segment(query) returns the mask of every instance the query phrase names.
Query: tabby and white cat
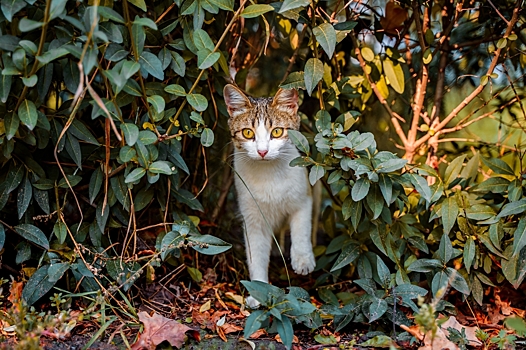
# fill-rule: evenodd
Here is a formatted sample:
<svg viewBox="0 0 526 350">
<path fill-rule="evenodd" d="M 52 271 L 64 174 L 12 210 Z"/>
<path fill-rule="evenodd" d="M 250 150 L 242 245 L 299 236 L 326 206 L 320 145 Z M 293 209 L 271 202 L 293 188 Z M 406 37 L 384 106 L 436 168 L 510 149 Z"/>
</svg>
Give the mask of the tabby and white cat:
<svg viewBox="0 0 526 350">
<path fill-rule="evenodd" d="M 290 161 L 301 155 L 288 138 L 287 130 L 299 130 L 300 118 L 297 114 L 298 106 L 298 95 L 296 90 L 279 90 L 273 98 L 251 98 L 232 85 L 226 85 L 224 89 L 224 97 L 230 117 L 228 122 L 235 148 L 234 155 L 234 167 L 237 173 L 235 181 L 239 206 L 244 222 L 245 240 L 250 279 L 268 282 L 268 270 L 272 241 L 272 233 L 277 232 L 286 224 L 290 224 L 291 238 L 291 265 L 296 273 L 304 275 L 313 271 L 315 264 L 311 240 L 313 196 L 305 168 L 289 166 Z M 247 299 L 249 306 L 258 306 L 257 300 L 251 298 Z"/>
</svg>

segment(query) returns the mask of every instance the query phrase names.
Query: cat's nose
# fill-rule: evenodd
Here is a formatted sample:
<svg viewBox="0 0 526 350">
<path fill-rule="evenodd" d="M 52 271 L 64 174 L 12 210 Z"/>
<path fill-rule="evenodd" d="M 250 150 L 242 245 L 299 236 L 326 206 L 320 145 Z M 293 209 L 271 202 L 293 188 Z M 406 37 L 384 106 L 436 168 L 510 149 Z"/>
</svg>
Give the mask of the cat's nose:
<svg viewBox="0 0 526 350">
<path fill-rule="evenodd" d="M 268 150 L 259 150 L 257 151 L 259 155 L 263 158 L 265 157 L 265 156 L 268 152 Z"/>
</svg>

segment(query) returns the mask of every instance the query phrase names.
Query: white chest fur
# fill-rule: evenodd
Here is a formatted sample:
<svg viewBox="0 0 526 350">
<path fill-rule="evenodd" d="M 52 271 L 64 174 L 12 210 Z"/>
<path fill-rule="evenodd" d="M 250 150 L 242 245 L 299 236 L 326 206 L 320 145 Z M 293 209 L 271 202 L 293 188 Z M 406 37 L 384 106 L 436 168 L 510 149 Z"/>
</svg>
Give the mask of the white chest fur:
<svg viewBox="0 0 526 350">
<path fill-rule="evenodd" d="M 234 157 L 234 166 L 237 174 L 235 183 L 238 197 L 239 208 L 243 218 L 248 263 L 251 279 L 268 282 L 268 266 L 273 232 L 277 232 L 284 224 L 289 224 L 291 231 L 291 263 L 295 273 L 306 274 L 311 273 L 315 266 L 311 240 L 312 214 L 312 190 L 308 182 L 306 169 L 298 167 L 289 167 L 290 160 L 300 155 L 293 145 L 287 145 L 288 149 L 285 156 L 270 161 L 249 159 L 237 150 Z"/>
</svg>

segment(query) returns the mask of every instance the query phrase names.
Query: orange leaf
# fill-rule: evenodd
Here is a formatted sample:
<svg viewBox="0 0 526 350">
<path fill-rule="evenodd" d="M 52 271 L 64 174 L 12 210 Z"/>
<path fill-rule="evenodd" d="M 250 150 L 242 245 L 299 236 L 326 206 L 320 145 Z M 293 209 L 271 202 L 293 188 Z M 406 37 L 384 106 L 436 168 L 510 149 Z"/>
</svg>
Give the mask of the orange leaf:
<svg viewBox="0 0 526 350">
<path fill-rule="evenodd" d="M 14 303 L 20 300 L 22 294 L 23 286 L 23 282 L 19 282 L 13 281 L 11 285 L 10 291 L 10 295 L 8 296 L 8 300 L 12 303 Z"/>
<path fill-rule="evenodd" d="M 185 338 L 185 332 L 186 332 L 192 329 L 185 325 L 178 323 L 176 320 L 170 319 L 156 313 L 151 316 L 146 312 L 143 311 L 138 314 L 140 320 L 144 325 L 144 331 L 140 336 L 137 342 L 132 347 L 133 350 L 155 350 L 157 345 L 166 340 L 173 346 L 180 348 L 184 342 Z"/>
</svg>

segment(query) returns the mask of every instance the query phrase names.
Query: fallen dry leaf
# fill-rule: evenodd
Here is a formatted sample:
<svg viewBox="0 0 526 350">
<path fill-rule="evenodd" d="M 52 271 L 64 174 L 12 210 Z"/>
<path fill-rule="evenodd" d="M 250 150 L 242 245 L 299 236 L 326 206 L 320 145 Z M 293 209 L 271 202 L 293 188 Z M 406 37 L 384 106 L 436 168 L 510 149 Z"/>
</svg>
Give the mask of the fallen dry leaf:
<svg viewBox="0 0 526 350">
<path fill-rule="evenodd" d="M 151 316 L 146 312 L 143 311 L 138 314 L 140 320 L 144 325 L 144 330 L 137 342 L 132 347 L 133 350 L 155 350 L 157 345 L 166 340 L 173 346 L 180 348 L 184 342 L 185 334 L 188 331 L 193 329 L 180 323 L 175 320 L 167 318 L 156 313 Z"/>
<path fill-rule="evenodd" d="M 217 328 L 222 328 L 225 334 L 242 331 L 243 329 L 242 327 L 229 323 L 225 323 L 225 324 Z"/>
<path fill-rule="evenodd" d="M 267 332 L 263 329 L 259 329 L 251 335 L 248 337 L 251 339 L 257 339 L 262 336 L 266 336 L 267 334 Z"/>
<path fill-rule="evenodd" d="M 225 295 L 228 298 L 235 301 L 236 302 L 241 305 L 245 304 L 244 303 L 244 298 L 242 296 L 234 294 L 235 293 L 230 292 L 226 292 Z"/>
<path fill-rule="evenodd" d="M 10 295 L 8 296 L 8 300 L 12 303 L 16 303 L 21 298 L 22 292 L 24 286 L 23 282 L 12 281 L 10 289 Z"/>
<path fill-rule="evenodd" d="M 293 343 L 298 344 L 299 342 L 299 340 L 297 336 L 295 334 L 293 337 L 293 341 L 292 341 Z M 278 333 L 275 337 L 275 340 L 280 343 L 282 343 L 282 342 L 281 338 L 279 334 Z"/>
<path fill-rule="evenodd" d="M 210 310 L 211 306 L 211 301 L 209 300 L 200 307 L 199 312 L 203 313 L 204 312 Z"/>
</svg>

